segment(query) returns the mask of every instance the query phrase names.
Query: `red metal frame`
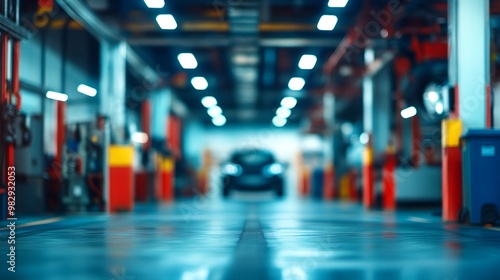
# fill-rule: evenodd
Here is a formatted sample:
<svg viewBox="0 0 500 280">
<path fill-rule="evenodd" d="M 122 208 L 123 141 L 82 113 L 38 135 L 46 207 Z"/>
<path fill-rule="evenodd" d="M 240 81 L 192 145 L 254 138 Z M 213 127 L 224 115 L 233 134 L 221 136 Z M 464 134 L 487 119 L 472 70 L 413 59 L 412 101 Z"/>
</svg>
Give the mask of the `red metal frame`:
<svg viewBox="0 0 500 280">
<path fill-rule="evenodd" d="M 8 66 L 7 64 L 9 35 L 5 33 L 1 35 L 1 58 L 2 60 L 0 80 L 1 84 L 1 101 L 0 105 L 3 106 L 13 103 L 11 93 L 8 92 L 7 81 L 7 76 Z M 12 93 L 15 97 L 16 104 L 15 105 L 17 111 L 19 111 L 21 106 L 21 102 L 19 78 L 20 50 L 20 41 L 16 40 L 13 43 L 12 70 Z M 6 148 L 6 167 L 15 167 L 15 143 L 8 143 Z M 6 217 L 12 218 L 13 217 L 9 212 Z M 6 177 L 1 179 L 7 182 L 7 173 Z M 13 196 L 8 195 L 8 199 Z"/>
<path fill-rule="evenodd" d="M 142 131 L 148 135 L 148 141 L 142 145 L 145 150 L 149 149 L 151 145 L 151 105 L 149 100 L 147 100 L 142 103 Z"/>
<path fill-rule="evenodd" d="M 420 120 L 418 116 L 416 116 L 411 119 L 412 135 L 412 150 L 411 155 L 412 163 L 414 167 L 418 167 L 420 165 L 421 153 L 420 149 L 421 147 L 421 135 Z"/>
<path fill-rule="evenodd" d="M 63 149 L 65 137 L 65 129 L 64 125 L 65 121 L 65 113 L 66 109 L 65 102 L 63 102 L 57 101 L 57 105 L 56 136 L 56 147 L 55 162 L 57 166 L 62 166 L 62 161 Z"/>
<path fill-rule="evenodd" d="M 1 35 L 1 49 L 2 47 L 1 54 L 2 63 L 1 68 L 1 84 L 2 100 L 2 104 L 10 103 L 10 96 L 7 91 L 7 66 L 8 44 L 8 35 L 4 33 L 4 34 Z"/>
</svg>

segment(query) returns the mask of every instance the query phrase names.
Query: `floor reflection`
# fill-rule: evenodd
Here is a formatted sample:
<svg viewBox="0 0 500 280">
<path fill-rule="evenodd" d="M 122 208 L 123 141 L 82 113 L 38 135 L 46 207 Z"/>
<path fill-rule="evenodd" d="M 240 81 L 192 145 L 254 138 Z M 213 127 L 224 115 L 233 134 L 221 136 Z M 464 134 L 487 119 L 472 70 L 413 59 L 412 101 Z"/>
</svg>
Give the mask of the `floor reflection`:
<svg viewBox="0 0 500 280">
<path fill-rule="evenodd" d="M 329 279 L 490 279 L 500 262 L 500 230 L 493 228 L 443 225 L 439 218 L 432 215 L 433 209 L 416 211 L 402 210 L 392 214 L 363 210 L 358 204 L 289 199 L 277 200 L 272 193 L 235 193 L 229 200 L 216 196 L 178 201 L 174 204 L 162 206 L 138 205 L 135 213 L 114 216 L 100 215 L 68 217 L 50 224 L 20 228 L 17 233 L 17 272 L 14 278 L 4 270 L 0 272 L 1 279 L 179 279 L 183 280 L 270 279 L 296 280 Z M 5 242 L 0 245 L 2 252 L 7 250 Z"/>
</svg>

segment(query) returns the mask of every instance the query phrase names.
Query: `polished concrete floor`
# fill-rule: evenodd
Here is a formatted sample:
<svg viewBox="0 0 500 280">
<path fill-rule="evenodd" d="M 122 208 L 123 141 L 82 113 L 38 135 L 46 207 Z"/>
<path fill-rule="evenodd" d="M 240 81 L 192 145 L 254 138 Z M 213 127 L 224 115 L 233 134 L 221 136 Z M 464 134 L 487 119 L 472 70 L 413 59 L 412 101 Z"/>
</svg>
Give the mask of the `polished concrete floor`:
<svg viewBox="0 0 500 280">
<path fill-rule="evenodd" d="M 0 245 L 2 267 L 0 279 L 80 280 L 107 279 L 118 280 L 169 279 L 192 280 L 221 279 L 282 279 L 287 280 L 332 279 L 500 279 L 500 228 L 444 225 L 430 210 L 400 210 L 395 214 L 363 210 L 359 205 L 296 200 L 248 199 L 236 198 L 226 201 L 212 197 L 183 200 L 169 206 L 138 205 L 134 213 L 111 216 L 103 215 L 85 215 L 48 219 L 19 218 L 18 224 L 29 224 L 16 230 L 16 273 L 8 273 L 6 261 L 7 247 L 5 228 L 1 230 L 2 240 Z"/>
</svg>

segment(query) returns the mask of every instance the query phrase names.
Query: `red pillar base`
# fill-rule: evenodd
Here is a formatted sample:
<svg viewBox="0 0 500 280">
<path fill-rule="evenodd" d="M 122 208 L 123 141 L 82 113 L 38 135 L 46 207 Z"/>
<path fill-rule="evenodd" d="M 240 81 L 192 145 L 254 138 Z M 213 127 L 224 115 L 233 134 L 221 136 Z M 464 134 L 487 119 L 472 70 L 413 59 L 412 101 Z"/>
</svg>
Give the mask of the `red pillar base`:
<svg viewBox="0 0 500 280">
<path fill-rule="evenodd" d="M 462 207 L 462 169 L 461 149 L 458 147 L 445 147 L 443 150 L 442 181 L 443 179 L 442 190 L 443 196 L 442 198 L 443 216 L 443 221 L 448 222 L 457 222 L 459 217 L 459 213 Z"/>
<path fill-rule="evenodd" d="M 110 213 L 128 212 L 133 210 L 133 190 L 134 180 L 133 171 L 132 167 L 110 167 L 109 172 L 109 204 L 108 208 Z"/>
</svg>

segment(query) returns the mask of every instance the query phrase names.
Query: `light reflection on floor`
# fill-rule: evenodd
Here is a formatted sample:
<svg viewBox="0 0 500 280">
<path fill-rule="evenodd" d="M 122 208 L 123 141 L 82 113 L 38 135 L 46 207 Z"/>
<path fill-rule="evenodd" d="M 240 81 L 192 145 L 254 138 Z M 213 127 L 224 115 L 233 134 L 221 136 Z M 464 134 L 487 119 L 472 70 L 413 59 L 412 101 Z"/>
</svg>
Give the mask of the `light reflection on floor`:
<svg viewBox="0 0 500 280">
<path fill-rule="evenodd" d="M 187 199 L 165 206 L 138 205 L 136 213 L 113 216 L 100 215 L 69 217 L 47 224 L 21 228 L 17 230 L 16 275 L 9 274 L 5 266 L 0 272 L 0 279 L 179 279 L 183 280 L 270 279 L 297 280 L 323 279 L 495 279 L 500 261 L 500 231 L 479 227 L 444 225 L 432 213 L 433 209 L 392 213 L 363 210 L 358 204 L 290 199 L 275 200 L 272 193 L 235 193 L 230 200 L 208 195 L 205 199 Z M 7 243 L 1 242 L 2 263 L 6 264 Z"/>
</svg>

